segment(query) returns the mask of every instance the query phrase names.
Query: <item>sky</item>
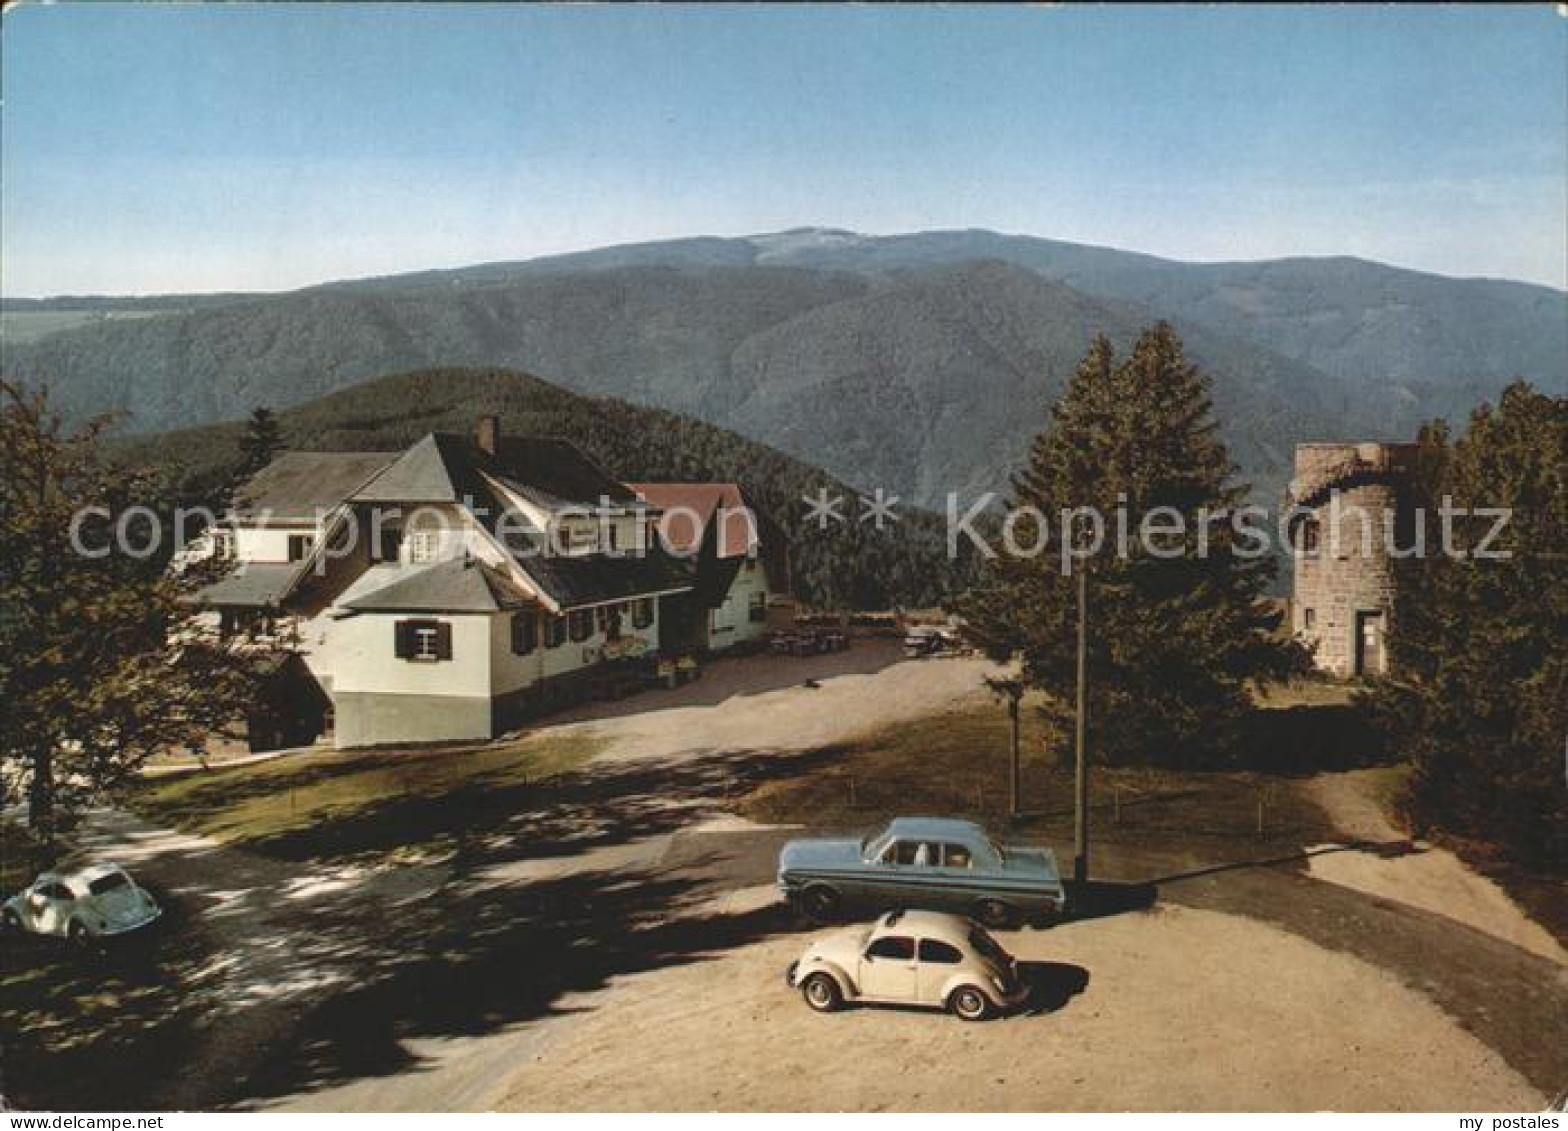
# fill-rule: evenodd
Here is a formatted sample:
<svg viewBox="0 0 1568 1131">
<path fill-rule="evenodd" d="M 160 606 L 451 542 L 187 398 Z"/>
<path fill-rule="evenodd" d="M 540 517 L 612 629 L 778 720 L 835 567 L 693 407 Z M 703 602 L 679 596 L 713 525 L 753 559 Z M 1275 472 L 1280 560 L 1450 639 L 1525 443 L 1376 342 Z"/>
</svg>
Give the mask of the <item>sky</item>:
<svg viewBox="0 0 1568 1131">
<path fill-rule="evenodd" d="M 738 235 L 818 224 L 874 233 L 974 226 L 1203 260 L 1349 254 L 1444 274 L 1508 277 L 1568 288 L 1568 20 L 1553 5 L 1472 7 L 975 7 L 875 8 L 126 5 L 61 3 L 7 8 L 0 22 L 0 288 L 7 295 L 285 289 L 331 279 L 526 257 L 615 243 L 696 234 Z"/>
</svg>

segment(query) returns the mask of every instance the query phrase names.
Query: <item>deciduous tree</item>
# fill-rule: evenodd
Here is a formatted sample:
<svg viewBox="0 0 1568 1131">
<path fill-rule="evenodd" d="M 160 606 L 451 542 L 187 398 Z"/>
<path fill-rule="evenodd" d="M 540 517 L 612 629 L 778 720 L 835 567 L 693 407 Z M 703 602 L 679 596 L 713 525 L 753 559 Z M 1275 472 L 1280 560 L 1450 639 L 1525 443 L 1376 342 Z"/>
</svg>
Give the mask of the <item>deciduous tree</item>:
<svg viewBox="0 0 1568 1131">
<path fill-rule="evenodd" d="M 6 798 L 27 796 L 31 826 L 47 841 L 78 806 L 119 783 L 157 751 L 198 747 L 215 731 L 231 723 L 245 700 L 244 669 L 233 659 L 200 639 L 186 595 L 211 575 L 168 570 L 171 531 L 160 508 L 160 485 L 154 477 L 106 461 L 100 448 L 107 418 L 69 430 L 50 409 L 45 395 L 0 381 L 0 740 Z"/>
</svg>

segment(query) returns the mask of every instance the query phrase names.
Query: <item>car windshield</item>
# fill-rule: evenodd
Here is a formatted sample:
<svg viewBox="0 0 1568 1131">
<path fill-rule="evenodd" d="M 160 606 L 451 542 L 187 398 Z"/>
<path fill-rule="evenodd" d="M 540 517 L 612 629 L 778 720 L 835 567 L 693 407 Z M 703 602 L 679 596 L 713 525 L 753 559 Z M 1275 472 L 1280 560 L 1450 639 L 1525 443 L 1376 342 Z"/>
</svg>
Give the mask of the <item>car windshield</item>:
<svg viewBox="0 0 1568 1131">
<path fill-rule="evenodd" d="M 993 961 L 1004 965 L 1011 961 L 1011 955 L 991 936 L 983 929 L 975 926 L 968 937 L 971 945 L 980 955 Z"/>
<path fill-rule="evenodd" d="M 122 872 L 111 872 L 91 882 L 89 886 L 89 892 L 96 897 L 121 888 L 130 887 L 129 878 Z"/>
<path fill-rule="evenodd" d="M 891 838 L 891 834 L 885 831 L 873 837 L 868 837 L 862 841 L 862 858 L 869 861 L 880 860 Z"/>
</svg>

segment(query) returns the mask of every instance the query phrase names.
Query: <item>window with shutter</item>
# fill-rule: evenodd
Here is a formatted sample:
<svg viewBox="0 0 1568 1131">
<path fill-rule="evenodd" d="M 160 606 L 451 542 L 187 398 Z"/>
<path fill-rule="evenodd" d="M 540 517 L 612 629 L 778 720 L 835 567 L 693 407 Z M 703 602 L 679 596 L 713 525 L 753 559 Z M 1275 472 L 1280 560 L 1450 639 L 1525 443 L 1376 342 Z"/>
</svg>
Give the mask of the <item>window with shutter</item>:
<svg viewBox="0 0 1568 1131">
<path fill-rule="evenodd" d="M 519 655 L 527 655 L 534 651 L 538 642 L 538 618 L 532 610 L 514 613 L 511 620 L 511 645 L 513 653 Z"/>
<path fill-rule="evenodd" d="M 594 629 L 595 615 L 593 610 L 573 610 L 568 615 L 568 624 L 570 639 L 574 642 L 580 643 L 586 641 L 593 635 Z"/>
<path fill-rule="evenodd" d="M 414 622 L 408 621 L 399 621 L 394 624 L 395 656 L 401 659 L 411 659 L 413 655 L 413 634 Z"/>
<path fill-rule="evenodd" d="M 432 620 L 407 620 L 395 623 L 395 654 L 400 658 L 418 662 L 433 662 L 453 659 L 451 623 Z"/>
<path fill-rule="evenodd" d="M 552 649 L 560 647 L 566 642 L 568 634 L 566 616 L 547 616 L 545 626 L 545 646 Z"/>
</svg>

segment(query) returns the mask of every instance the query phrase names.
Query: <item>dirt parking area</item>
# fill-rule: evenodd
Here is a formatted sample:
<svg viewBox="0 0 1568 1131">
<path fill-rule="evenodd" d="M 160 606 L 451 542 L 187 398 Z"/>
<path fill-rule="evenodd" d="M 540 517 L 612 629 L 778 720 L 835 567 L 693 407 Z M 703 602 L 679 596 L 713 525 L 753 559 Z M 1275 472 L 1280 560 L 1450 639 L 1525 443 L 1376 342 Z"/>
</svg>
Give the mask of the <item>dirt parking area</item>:
<svg viewBox="0 0 1568 1131">
<path fill-rule="evenodd" d="M 1244 917 L 1163 905 L 1148 912 L 998 936 L 1022 960 L 1044 999 L 1034 1011 L 975 1025 L 928 1011 L 852 1008 L 831 1016 L 812 1013 L 782 981 L 782 971 L 804 946 L 799 937 L 769 939 L 704 961 L 621 979 L 505 1082 L 498 1106 L 520 1110 L 622 1109 L 626 1110 L 1533 1110 L 1543 1100 L 1538 1091 L 1434 1005 L 1375 967 Z"/>
</svg>

